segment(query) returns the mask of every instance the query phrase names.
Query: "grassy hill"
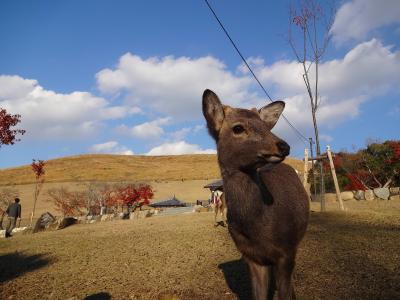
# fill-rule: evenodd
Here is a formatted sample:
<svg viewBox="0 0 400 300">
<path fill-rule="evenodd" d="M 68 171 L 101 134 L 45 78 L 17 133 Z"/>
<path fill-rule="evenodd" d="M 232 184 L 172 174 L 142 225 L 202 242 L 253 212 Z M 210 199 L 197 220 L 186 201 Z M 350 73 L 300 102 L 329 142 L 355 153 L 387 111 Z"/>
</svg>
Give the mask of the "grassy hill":
<svg viewBox="0 0 400 300">
<path fill-rule="evenodd" d="M 81 155 L 49 160 L 46 163 L 46 182 L 70 182 L 93 181 L 166 181 L 212 179 L 220 177 L 219 167 L 218 167 L 216 155 L 190 155 L 168 156 L 135 156 L 98 154 L 94 155 Z M 0 186 L 27 184 L 34 182 L 34 176 L 29 164 L 21 167 L 4 169 L 0 170 Z M 287 158 L 285 162 L 300 171 L 302 170 L 303 163 L 299 160 Z"/>
</svg>

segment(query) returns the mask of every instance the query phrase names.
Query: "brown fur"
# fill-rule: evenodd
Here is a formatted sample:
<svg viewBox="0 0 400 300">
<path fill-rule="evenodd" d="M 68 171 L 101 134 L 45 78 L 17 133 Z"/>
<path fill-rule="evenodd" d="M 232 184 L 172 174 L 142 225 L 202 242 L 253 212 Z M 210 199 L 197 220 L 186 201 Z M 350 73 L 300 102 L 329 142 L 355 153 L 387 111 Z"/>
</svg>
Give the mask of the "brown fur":
<svg viewBox="0 0 400 300">
<path fill-rule="evenodd" d="M 203 113 L 207 121 L 208 128 L 217 143 L 218 159 L 224 183 L 224 190 L 227 208 L 227 217 L 229 231 L 238 249 L 243 255 L 249 266 L 253 290 L 253 298 L 258 299 L 272 299 L 277 288 L 279 299 L 295 299 L 295 295 L 292 280 L 292 274 L 295 264 L 295 259 L 298 246 L 305 233 L 308 221 L 309 209 L 308 197 L 294 169 L 284 164 L 279 163 L 289 154 L 289 146 L 283 141 L 270 132 L 277 121 L 284 107 L 284 102 L 275 102 L 263 108 L 259 111 L 233 108 L 221 104 L 216 94 L 206 89 L 203 95 Z"/>
</svg>

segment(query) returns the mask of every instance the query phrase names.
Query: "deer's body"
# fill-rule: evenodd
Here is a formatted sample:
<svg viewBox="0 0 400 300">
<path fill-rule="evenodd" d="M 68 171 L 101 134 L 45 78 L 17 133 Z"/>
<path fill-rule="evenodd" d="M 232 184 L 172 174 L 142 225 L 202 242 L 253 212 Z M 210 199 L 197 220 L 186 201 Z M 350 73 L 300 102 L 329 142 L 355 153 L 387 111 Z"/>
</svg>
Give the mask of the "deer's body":
<svg viewBox="0 0 400 300">
<path fill-rule="evenodd" d="M 232 108 L 221 104 L 218 98 L 213 92 L 206 90 L 203 96 L 203 110 L 210 133 L 215 139 L 217 143 L 218 160 L 223 178 L 229 231 L 238 249 L 248 263 L 251 277 L 253 295 L 255 299 L 272 299 L 276 288 L 280 299 L 294 299 L 295 295 L 292 283 L 292 275 L 298 246 L 305 233 L 308 221 L 309 208 L 308 197 L 294 169 L 289 166 L 280 163 L 289 153 L 289 146 L 270 132 L 280 115 L 285 105 L 281 102 L 276 102 L 257 111 Z"/>
</svg>

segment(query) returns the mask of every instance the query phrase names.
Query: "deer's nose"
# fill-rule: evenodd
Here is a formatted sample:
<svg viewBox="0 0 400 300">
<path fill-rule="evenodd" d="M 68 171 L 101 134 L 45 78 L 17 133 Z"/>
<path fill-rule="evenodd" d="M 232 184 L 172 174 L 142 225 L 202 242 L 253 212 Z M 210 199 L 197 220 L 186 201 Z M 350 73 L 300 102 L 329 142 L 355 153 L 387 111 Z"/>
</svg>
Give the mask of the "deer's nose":
<svg viewBox="0 0 400 300">
<path fill-rule="evenodd" d="M 290 146 L 284 141 L 279 141 L 277 144 L 277 146 L 279 150 L 280 151 L 282 156 L 288 156 L 290 152 Z"/>
</svg>

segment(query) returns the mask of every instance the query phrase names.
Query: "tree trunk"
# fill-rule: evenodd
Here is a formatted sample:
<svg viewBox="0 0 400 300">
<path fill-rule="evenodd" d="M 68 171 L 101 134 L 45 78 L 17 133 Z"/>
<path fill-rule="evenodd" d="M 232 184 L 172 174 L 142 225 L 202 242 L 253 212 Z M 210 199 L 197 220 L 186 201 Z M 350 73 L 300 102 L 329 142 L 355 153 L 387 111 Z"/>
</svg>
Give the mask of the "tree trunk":
<svg viewBox="0 0 400 300">
<path fill-rule="evenodd" d="M 34 203 L 31 215 L 30 221 L 30 225 L 32 228 L 32 224 L 35 211 L 36 204 L 38 196 L 38 182 L 36 182 L 34 197 Z"/>
</svg>

